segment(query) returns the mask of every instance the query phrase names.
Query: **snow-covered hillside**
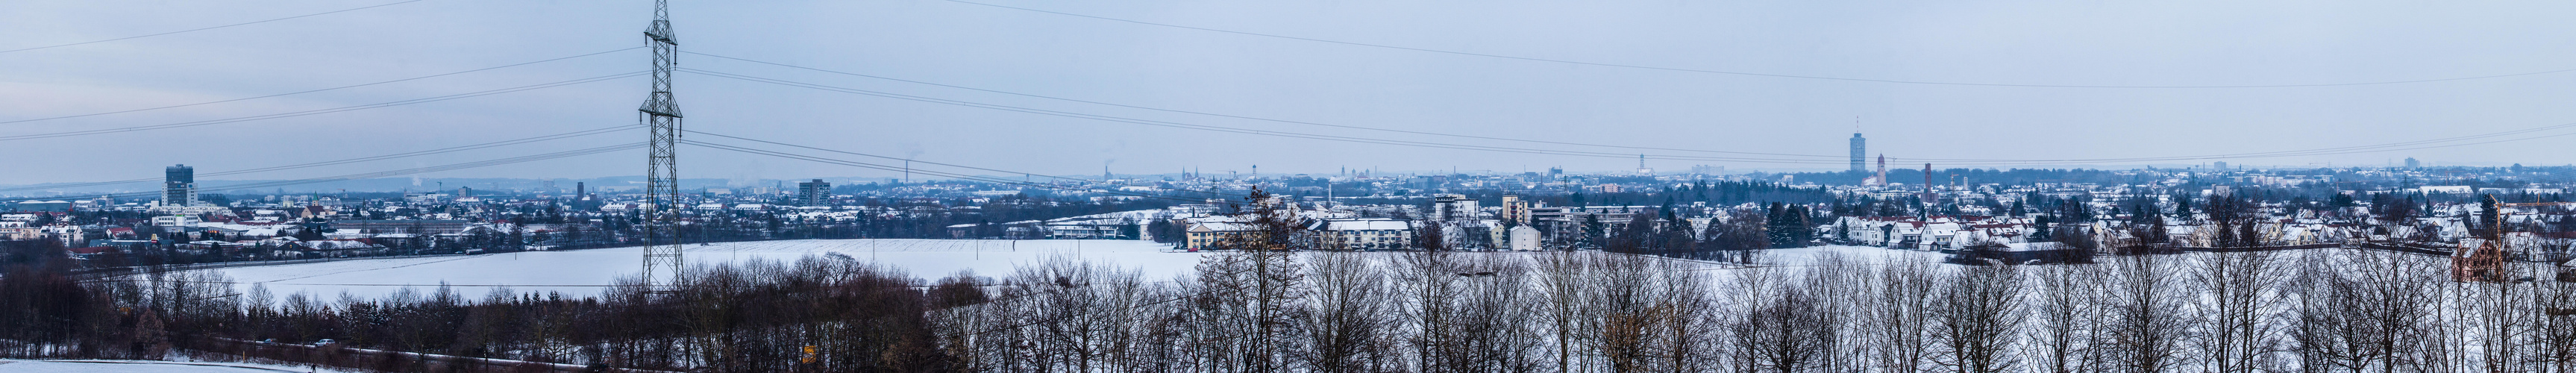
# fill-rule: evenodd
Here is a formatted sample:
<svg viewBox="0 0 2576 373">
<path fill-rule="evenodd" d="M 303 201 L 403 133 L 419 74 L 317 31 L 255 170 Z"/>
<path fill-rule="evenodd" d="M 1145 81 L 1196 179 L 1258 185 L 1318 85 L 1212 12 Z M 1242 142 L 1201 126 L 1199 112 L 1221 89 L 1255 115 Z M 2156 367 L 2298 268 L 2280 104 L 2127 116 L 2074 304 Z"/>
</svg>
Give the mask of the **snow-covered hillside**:
<svg viewBox="0 0 2576 373">
<path fill-rule="evenodd" d="M 385 296 L 407 286 L 426 292 L 440 283 L 475 286 L 456 288 L 460 293 L 476 298 L 488 291 L 480 285 L 508 285 L 517 292 L 561 292 L 568 296 L 596 295 L 616 278 L 638 276 L 642 259 L 639 247 L 569 251 L 358 260 L 216 269 L 242 283 L 264 283 L 276 297 L 303 291 L 331 300 L 342 292 L 361 297 Z M 1058 255 L 1107 262 L 1141 270 L 1148 278 L 1166 278 L 1191 271 L 1202 253 L 1167 252 L 1167 246 L 1145 241 L 1115 240 L 953 240 L 865 239 L 857 240 L 795 240 L 689 245 L 683 259 L 692 265 L 738 262 L 754 260 L 792 261 L 810 255 L 833 253 L 897 267 L 919 278 L 938 278 L 966 269 L 988 277 L 1007 274 L 1013 267 Z M 249 291 L 249 284 L 237 286 L 240 291 Z"/>
<path fill-rule="evenodd" d="M 636 247 L 553 252 L 530 252 L 484 255 L 355 260 L 217 269 L 240 283 L 238 291 L 248 291 L 251 283 L 264 283 L 275 297 L 301 292 L 333 300 L 342 292 L 361 297 L 381 297 L 407 287 L 426 293 L 442 282 L 459 285 L 455 290 L 469 297 L 479 297 L 495 285 L 507 285 L 516 292 L 558 292 L 574 297 L 598 294 L 616 279 L 639 274 L 641 255 Z M 1153 242 L 1120 240 L 959 240 L 861 239 L 853 240 L 799 240 L 691 245 L 684 253 L 686 262 L 698 265 L 756 260 L 791 261 L 810 255 L 833 253 L 899 268 L 918 278 L 936 278 L 967 270 L 989 277 L 1005 276 L 1016 267 L 1059 256 L 1096 261 L 1140 270 L 1149 279 L 1166 279 L 1191 273 L 1204 253 L 1176 252 Z M 1890 260 L 1939 261 L 1939 254 L 1852 246 L 1828 246 L 1767 251 L 1758 261 L 1772 265 L 1808 265 L 1823 255 L 1840 255 L 1863 263 Z"/>
<path fill-rule="evenodd" d="M 1941 262 L 1947 255 L 1935 252 L 1908 250 L 1894 250 L 1876 247 L 1830 245 L 1799 248 L 1765 250 L 1754 260 L 1757 265 L 1799 266 L 1817 265 L 1823 257 L 1834 256 L 1842 258 L 1845 263 L 1866 264 L 1893 262 Z"/>
</svg>

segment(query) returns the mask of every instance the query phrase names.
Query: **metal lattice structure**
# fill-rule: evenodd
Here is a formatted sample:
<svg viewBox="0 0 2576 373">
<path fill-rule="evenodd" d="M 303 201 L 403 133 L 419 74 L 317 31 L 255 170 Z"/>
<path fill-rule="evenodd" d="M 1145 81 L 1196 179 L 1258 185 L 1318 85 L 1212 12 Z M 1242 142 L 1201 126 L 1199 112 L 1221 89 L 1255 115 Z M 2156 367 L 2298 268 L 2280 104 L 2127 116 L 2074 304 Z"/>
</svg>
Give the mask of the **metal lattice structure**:
<svg viewBox="0 0 2576 373">
<path fill-rule="evenodd" d="M 682 243 L 677 229 L 679 218 L 677 176 L 675 149 L 682 132 L 682 115 L 672 94 L 671 75 L 677 64 L 677 45 L 668 19 L 667 0 L 656 0 L 653 20 L 644 34 L 652 45 L 652 91 L 647 99 L 639 108 L 639 121 L 650 127 L 646 197 L 646 203 L 650 206 L 645 213 L 644 235 L 645 241 L 642 282 L 653 291 L 662 292 L 672 289 L 681 264 Z"/>
</svg>

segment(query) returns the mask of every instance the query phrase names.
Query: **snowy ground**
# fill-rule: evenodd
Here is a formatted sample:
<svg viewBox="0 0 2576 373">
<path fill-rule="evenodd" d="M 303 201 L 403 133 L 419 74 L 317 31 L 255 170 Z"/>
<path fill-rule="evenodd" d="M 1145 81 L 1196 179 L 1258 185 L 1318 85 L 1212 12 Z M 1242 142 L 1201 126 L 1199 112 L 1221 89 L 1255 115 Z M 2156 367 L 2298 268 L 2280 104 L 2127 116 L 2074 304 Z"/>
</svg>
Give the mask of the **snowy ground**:
<svg viewBox="0 0 2576 373">
<path fill-rule="evenodd" d="M 572 297 L 597 295 L 616 278 L 636 276 L 640 272 L 641 252 L 637 247 L 570 251 L 356 260 L 215 269 L 242 283 L 236 290 L 248 292 L 251 283 L 264 283 L 276 298 L 302 291 L 329 301 L 344 292 L 363 298 L 381 297 L 406 287 L 426 293 L 442 282 L 459 285 L 455 290 L 468 297 L 479 297 L 495 285 L 505 285 L 517 292 L 559 292 Z M 727 243 L 688 247 L 683 256 L 691 265 L 759 260 L 792 261 L 805 256 L 838 253 L 860 260 L 892 265 L 920 278 L 939 278 L 967 269 L 986 277 L 1007 276 L 1014 268 L 1056 256 L 1092 260 L 1140 270 L 1147 279 L 1168 279 L 1191 272 L 1204 253 L 1177 252 L 1148 241 L 1106 240 L 942 240 L 870 239 L 862 240 L 804 240 Z M 1877 263 L 1883 260 L 1938 261 L 1941 254 L 1849 246 L 1829 246 L 1766 251 L 1760 263 L 1768 265 L 1811 265 L 1819 256 L 1840 255 L 1860 263 Z"/>
<path fill-rule="evenodd" d="M 0 359 L 0 372 L 17 373 L 73 373 L 77 372 L 100 373 L 243 373 L 266 372 L 308 372 L 308 368 L 297 366 L 232 363 L 120 360 L 14 360 Z M 338 370 L 324 369 L 320 372 L 341 372 Z"/>
<path fill-rule="evenodd" d="M 1806 266 L 1815 265 L 1823 258 L 1829 256 L 1839 256 L 1849 263 L 1862 264 L 1873 264 L 1891 262 L 1941 262 L 1948 255 L 1936 252 L 1905 250 L 1896 250 L 1877 247 L 1828 245 L 1798 248 L 1766 250 L 1756 260 L 1756 264 L 1786 266 Z"/>
<path fill-rule="evenodd" d="M 552 252 L 529 252 L 482 255 L 350 260 L 299 264 L 215 269 L 244 284 L 236 288 L 246 292 L 252 283 L 264 283 L 276 297 L 303 291 L 329 300 L 344 292 L 361 297 L 379 297 L 409 286 L 425 293 L 442 282 L 461 286 L 456 289 L 468 297 L 480 297 L 490 285 L 508 285 L 517 292 L 561 292 L 568 296 L 596 295 L 616 278 L 638 276 L 642 259 L 639 247 Z M 966 269 L 987 277 L 1006 275 L 1016 266 L 1036 262 L 1055 255 L 1109 262 L 1140 270 L 1149 278 L 1166 278 L 1191 271 L 1202 253 L 1170 252 L 1165 246 L 1147 241 L 1109 240 L 803 240 L 726 243 L 687 246 L 683 259 L 693 265 L 761 260 L 792 261 L 810 255 L 835 253 L 901 268 L 915 277 L 938 278 Z"/>
</svg>

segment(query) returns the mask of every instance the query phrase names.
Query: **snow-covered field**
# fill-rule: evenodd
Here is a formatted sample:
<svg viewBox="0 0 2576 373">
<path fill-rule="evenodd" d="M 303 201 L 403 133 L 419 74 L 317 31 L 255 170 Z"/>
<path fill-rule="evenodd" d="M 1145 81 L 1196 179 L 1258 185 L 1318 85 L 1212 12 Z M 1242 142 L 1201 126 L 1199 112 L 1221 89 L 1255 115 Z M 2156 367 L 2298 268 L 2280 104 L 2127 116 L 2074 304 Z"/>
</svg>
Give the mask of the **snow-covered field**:
<svg viewBox="0 0 2576 373">
<path fill-rule="evenodd" d="M 215 269 L 242 283 L 236 290 L 248 292 L 251 283 L 263 283 L 276 298 L 301 291 L 328 300 L 344 292 L 362 298 L 380 297 L 407 288 L 427 293 L 442 282 L 459 286 L 454 289 L 468 297 L 479 297 L 497 284 L 518 292 L 559 292 L 570 297 L 597 295 L 617 278 L 638 276 L 642 259 L 639 247 L 551 252 L 530 252 L 483 255 L 350 260 L 299 264 Z M 804 240 L 727 243 L 687 247 L 684 259 L 693 265 L 744 262 L 754 260 L 793 261 L 806 256 L 833 253 L 896 267 L 918 278 L 936 278 L 967 270 L 986 277 L 1007 276 L 1014 268 L 1059 256 L 1102 262 L 1139 270 L 1148 279 L 1167 279 L 1190 273 L 1204 253 L 1178 252 L 1148 241 L 1106 240 L 956 240 L 862 239 L 858 240 Z M 1768 250 L 1760 261 L 1769 265 L 1810 265 L 1824 255 L 1839 255 L 1860 263 L 1877 263 L 1883 260 L 1938 261 L 1941 254 L 1847 246 Z"/>
<path fill-rule="evenodd" d="M 1755 262 L 1761 265 L 1799 266 L 1817 265 L 1820 260 L 1828 256 L 1840 256 L 1846 263 L 1861 264 L 1872 264 L 1890 262 L 1940 262 L 1948 255 L 1936 252 L 1905 250 L 1895 250 L 1877 247 L 1829 245 L 1812 247 L 1766 250 Z"/>
<path fill-rule="evenodd" d="M 442 282 L 463 286 L 456 290 L 469 297 L 480 297 L 489 285 L 507 285 L 516 292 L 560 292 L 567 296 L 597 295 L 617 278 L 638 276 L 641 265 L 640 247 L 567 251 L 547 251 L 481 255 L 351 260 L 302 264 L 215 269 L 244 284 L 236 290 L 248 291 L 251 283 L 263 283 L 277 297 L 302 291 L 331 300 L 342 292 L 361 297 L 379 297 L 409 286 L 426 293 Z M 920 278 L 938 278 L 964 270 L 991 277 L 1006 275 L 1015 267 L 1061 256 L 1108 262 L 1140 270 L 1149 278 L 1168 278 L 1191 271 L 1203 253 L 1174 252 L 1149 241 L 1109 240 L 953 240 L 865 239 L 857 240 L 791 240 L 693 245 L 685 248 L 683 259 L 691 265 L 745 262 L 760 259 L 789 262 L 811 255 L 838 253 L 858 260 L 892 265 Z"/>
</svg>

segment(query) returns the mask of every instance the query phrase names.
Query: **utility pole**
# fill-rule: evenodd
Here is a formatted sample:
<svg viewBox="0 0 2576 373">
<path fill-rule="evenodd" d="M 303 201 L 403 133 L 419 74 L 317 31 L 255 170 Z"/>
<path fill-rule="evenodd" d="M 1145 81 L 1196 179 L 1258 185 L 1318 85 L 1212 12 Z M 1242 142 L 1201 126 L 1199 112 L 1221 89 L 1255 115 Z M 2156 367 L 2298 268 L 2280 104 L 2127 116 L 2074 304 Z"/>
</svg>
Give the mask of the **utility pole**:
<svg viewBox="0 0 2576 373">
<path fill-rule="evenodd" d="M 667 0 L 656 0 L 653 19 L 644 34 L 652 45 L 652 90 L 646 101 L 638 108 L 640 119 L 650 127 L 646 199 L 650 208 L 646 210 L 645 239 L 642 279 L 649 292 L 666 293 L 676 291 L 674 285 L 679 274 L 682 245 L 678 230 L 676 143 L 682 132 L 682 115 L 672 94 L 671 75 L 676 66 L 677 46 L 668 17 Z"/>
</svg>

